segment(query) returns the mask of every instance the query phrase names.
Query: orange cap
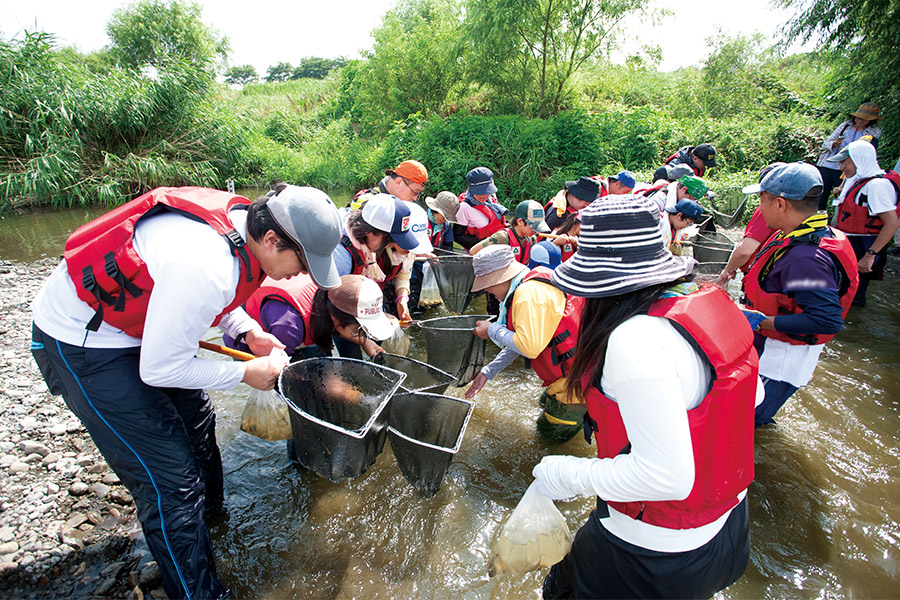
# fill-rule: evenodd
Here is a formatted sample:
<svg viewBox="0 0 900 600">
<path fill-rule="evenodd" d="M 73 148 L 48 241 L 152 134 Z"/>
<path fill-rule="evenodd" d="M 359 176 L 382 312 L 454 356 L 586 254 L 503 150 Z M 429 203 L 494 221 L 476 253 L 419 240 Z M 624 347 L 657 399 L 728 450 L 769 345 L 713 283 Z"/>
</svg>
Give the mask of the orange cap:
<svg viewBox="0 0 900 600">
<path fill-rule="evenodd" d="M 413 160 L 408 160 L 400 163 L 396 168 L 386 170 L 384 174 L 395 174 L 416 183 L 424 185 L 428 179 L 428 172 L 424 165 L 417 161 Z"/>
</svg>

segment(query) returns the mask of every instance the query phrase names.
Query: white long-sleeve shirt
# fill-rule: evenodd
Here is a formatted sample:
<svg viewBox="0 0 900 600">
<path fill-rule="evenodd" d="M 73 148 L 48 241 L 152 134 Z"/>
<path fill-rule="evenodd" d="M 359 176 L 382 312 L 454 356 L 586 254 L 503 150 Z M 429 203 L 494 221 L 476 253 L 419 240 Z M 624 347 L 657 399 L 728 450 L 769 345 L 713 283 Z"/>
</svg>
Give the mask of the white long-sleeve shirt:
<svg viewBox="0 0 900 600">
<path fill-rule="evenodd" d="M 695 471 L 687 411 L 698 406 L 709 389 L 712 373 L 700 356 L 665 318 L 640 315 L 631 318 L 615 329 L 610 337 L 600 385 L 609 398 L 617 402 L 631 445 L 630 453 L 608 458 L 563 457 L 549 475 L 551 485 L 571 492 L 573 497 L 596 495 L 605 500 L 623 502 L 680 500 L 687 497 L 694 485 Z M 625 541 L 649 549 L 664 552 L 680 552 L 698 548 L 713 538 L 725 523 L 730 511 L 712 523 L 693 529 L 668 529 L 633 519 L 609 507 L 610 517 L 599 520 L 604 528 Z M 757 402 L 761 399 L 762 386 L 758 383 Z M 737 497 L 744 498 L 746 490 Z"/>
<path fill-rule="evenodd" d="M 142 339 L 133 337 L 103 322 L 97 332 L 89 332 L 85 327 L 94 314 L 94 309 L 78 298 L 64 260 L 52 273 L 32 303 L 35 324 L 47 334 L 67 344 L 96 348 L 118 348 L 141 347 L 140 376 L 147 385 L 188 389 L 230 389 L 239 384 L 244 375 L 244 363 L 200 359 L 195 356 L 199 341 L 205 335 L 214 319 L 234 298 L 240 272 L 240 263 L 231 253 L 227 242 L 208 225 L 171 212 L 165 212 L 140 220 L 135 228 L 134 241 L 135 250 L 145 262 L 154 284 L 149 300 Z M 255 323 L 241 308 L 223 317 L 219 327 L 233 337 L 254 327 Z M 232 210 L 230 216 L 237 231 L 246 239 L 246 210 Z"/>
</svg>

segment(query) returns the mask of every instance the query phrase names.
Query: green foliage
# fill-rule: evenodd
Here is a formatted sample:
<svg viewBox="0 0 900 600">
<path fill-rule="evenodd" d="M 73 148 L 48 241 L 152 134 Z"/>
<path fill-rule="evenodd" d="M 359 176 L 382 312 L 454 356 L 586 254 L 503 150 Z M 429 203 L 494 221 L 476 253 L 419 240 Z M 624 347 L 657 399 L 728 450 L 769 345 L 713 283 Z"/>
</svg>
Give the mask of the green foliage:
<svg viewBox="0 0 900 600">
<path fill-rule="evenodd" d="M 122 66 L 134 69 L 147 65 L 161 67 L 172 61 L 182 61 L 206 68 L 212 68 L 216 60 L 225 61 L 230 47 L 226 37 L 219 37 L 217 32 L 203 23 L 201 19 L 202 7 L 196 3 L 177 0 L 139 0 L 134 3 L 116 10 L 107 25 L 106 31 L 112 42 L 111 52 L 115 60 Z"/>
<path fill-rule="evenodd" d="M 458 0 L 401 0 L 383 18 L 381 26 L 374 31 L 374 50 L 368 61 L 353 64 L 346 73 L 338 103 L 338 114 L 349 114 L 366 134 L 384 134 L 395 121 L 402 120 L 415 113 L 430 115 L 439 113 L 454 86 L 458 86 L 462 71 L 460 59 L 462 51 L 461 10 Z"/>
<path fill-rule="evenodd" d="M 291 76 L 292 79 L 309 78 L 323 79 L 332 71 L 340 68 L 347 64 L 347 60 L 343 58 L 334 59 L 317 57 L 307 57 L 301 59 L 299 63 L 294 69 Z"/>
<path fill-rule="evenodd" d="M 469 0 L 467 7 L 467 29 L 471 31 L 468 74 L 475 83 L 493 88 L 497 93 L 497 99 L 504 101 L 504 110 L 521 114 L 539 116 L 553 115 L 570 103 L 570 79 L 586 62 L 609 50 L 621 21 L 643 7 L 645 0 Z"/>
<path fill-rule="evenodd" d="M 863 2 L 852 0 L 780 0 L 783 6 L 796 8 L 797 12 L 788 29 L 788 40 L 803 40 L 818 39 L 823 49 L 835 66 L 825 94 L 836 122 L 862 102 L 878 102 L 882 107 L 884 135 L 879 150 L 881 162 L 893 165 L 900 153 L 900 79 L 897 75 L 900 71 L 900 4 L 894 0 L 874 0 Z"/>
<path fill-rule="evenodd" d="M 293 68 L 291 64 L 287 62 L 280 62 L 277 64 L 269 67 L 265 79 L 268 82 L 277 82 L 289 80 L 293 72 Z"/>
<path fill-rule="evenodd" d="M 230 84 L 237 85 L 244 85 L 258 81 L 258 74 L 254 66 L 246 63 L 246 65 L 234 66 L 228 69 L 226 73 L 225 81 Z"/>
</svg>

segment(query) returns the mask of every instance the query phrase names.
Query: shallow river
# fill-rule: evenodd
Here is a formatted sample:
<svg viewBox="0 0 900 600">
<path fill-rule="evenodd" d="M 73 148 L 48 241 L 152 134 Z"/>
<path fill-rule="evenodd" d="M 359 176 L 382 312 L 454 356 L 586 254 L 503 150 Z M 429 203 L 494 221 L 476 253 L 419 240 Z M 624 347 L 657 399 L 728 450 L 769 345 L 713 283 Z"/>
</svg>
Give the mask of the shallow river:
<svg viewBox="0 0 900 600">
<path fill-rule="evenodd" d="M 218 415 L 218 437 L 224 460 L 228 519 L 211 528 L 221 577 L 239 598 L 428 598 L 515 599 L 534 598 L 546 571 L 490 578 L 486 572 L 492 541 L 531 480 L 531 467 L 547 453 L 592 454 L 581 437 L 562 445 L 541 441 L 534 432 L 539 387 L 533 374 L 517 361 L 481 391 L 462 444 L 436 496 L 423 501 L 404 479 L 387 443 L 375 464 L 359 477 L 336 484 L 291 465 L 282 442 L 266 442 L 239 431 L 240 415 L 250 389 L 242 386 L 230 393 L 212 392 Z M 749 492 L 752 527 L 752 561 L 743 579 L 719 595 L 723 598 L 900 598 L 900 451 L 898 417 L 900 410 L 900 285 L 897 270 L 890 270 L 886 281 L 871 284 L 867 308 L 851 310 L 845 329 L 826 347 L 810 386 L 798 392 L 777 417 L 778 424 L 756 433 L 756 479 Z M 68 232 L 102 210 L 61 212 L 0 218 L 0 259 L 27 260 L 60 253 Z M 558 503 L 573 531 L 584 521 L 594 502 Z M 413 329 L 410 357 L 425 360 L 424 341 Z M 425 316 L 445 315 L 442 308 L 433 308 Z M 461 397 L 463 389 L 451 388 L 447 394 Z"/>
</svg>

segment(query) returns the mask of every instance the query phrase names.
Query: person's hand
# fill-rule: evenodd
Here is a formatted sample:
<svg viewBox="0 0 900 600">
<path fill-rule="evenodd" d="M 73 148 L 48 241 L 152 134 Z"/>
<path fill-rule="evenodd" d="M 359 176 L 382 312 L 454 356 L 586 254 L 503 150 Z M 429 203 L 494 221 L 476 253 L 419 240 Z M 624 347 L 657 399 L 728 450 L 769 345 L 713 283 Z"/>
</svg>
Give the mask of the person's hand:
<svg viewBox="0 0 900 600">
<path fill-rule="evenodd" d="M 479 372 L 475 377 L 472 382 L 471 386 L 467 389 L 464 395 L 466 399 L 470 399 L 476 395 L 484 386 L 488 380 L 484 374 Z"/>
<path fill-rule="evenodd" d="M 285 345 L 273 335 L 264 331 L 257 327 L 245 333 L 244 341 L 249 347 L 252 353 L 258 356 L 266 356 L 276 349 L 285 350 Z"/>
<path fill-rule="evenodd" d="M 408 299 L 403 299 L 396 303 L 397 313 L 398 311 L 398 317 L 400 321 L 410 321 L 412 320 L 410 312 L 408 306 Z"/>
<path fill-rule="evenodd" d="M 581 466 L 581 462 L 586 459 L 570 456 L 550 455 L 544 457 L 533 469 L 532 474 L 535 478 L 536 488 L 543 495 L 554 500 L 570 500 L 576 498 L 579 494 L 571 489 L 567 478 L 576 476 Z"/>
<path fill-rule="evenodd" d="M 260 390 L 266 391 L 274 388 L 278 378 L 284 368 L 289 363 L 289 358 L 283 349 L 273 349 L 269 355 L 256 358 L 245 363 L 245 369 L 242 382 Z"/>
<path fill-rule="evenodd" d="M 872 272 L 875 256 L 868 254 L 864 254 L 864 256 L 859 260 L 858 264 L 858 268 L 860 273 L 868 273 Z"/>
<path fill-rule="evenodd" d="M 736 275 L 734 271 L 723 270 L 715 282 L 716 285 L 720 287 L 725 287 L 730 280 Z"/>
<path fill-rule="evenodd" d="M 761 329 L 771 330 L 775 330 L 774 321 L 774 316 L 769 316 L 759 323 L 757 330 L 763 330 Z"/>
<path fill-rule="evenodd" d="M 490 321 L 477 321 L 473 333 L 480 338 L 486 340 L 489 338 L 488 333 L 488 329 L 490 325 Z"/>
<path fill-rule="evenodd" d="M 563 234 L 556 237 L 552 242 L 553 244 L 561 247 L 567 244 L 577 244 L 577 238 L 564 234 Z"/>
<path fill-rule="evenodd" d="M 366 338 L 361 344 L 362 349 L 371 359 L 378 354 L 384 352 L 384 349 L 381 347 L 374 341 L 370 339 Z"/>
</svg>

